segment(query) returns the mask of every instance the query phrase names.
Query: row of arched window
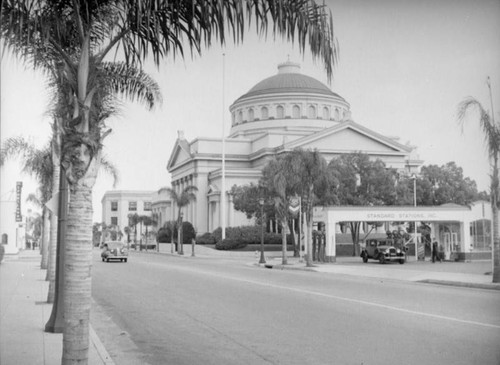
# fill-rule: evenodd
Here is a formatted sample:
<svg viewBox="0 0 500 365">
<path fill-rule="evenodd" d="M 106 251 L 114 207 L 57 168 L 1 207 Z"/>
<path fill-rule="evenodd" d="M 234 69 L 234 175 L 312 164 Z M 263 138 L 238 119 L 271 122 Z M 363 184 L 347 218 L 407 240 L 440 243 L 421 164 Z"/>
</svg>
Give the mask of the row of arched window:
<svg viewBox="0 0 500 365">
<path fill-rule="evenodd" d="M 319 116 L 316 106 L 312 105 L 309 105 L 306 110 L 306 114 L 303 115 L 300 105 L 294 104 L 291 111 L 291 118 L 295 119 L 306 118 L 311 119 L 340 120 L 344 115 L 344 110 L 340 108 L 335 108 L 333 115 L 332 115 L 329 107 L 325 106 L 321 109 L 321 113 Z M 252 122 L 256 120 L 265 120 L 270 119 L 269 107 L 265 106 L 258 108 L 248 108 L 246 118 L 244 115 L 243 110 L 239 110 L 233 113 L 232 117 L 233 121 L 233 125 L 235 125 L 247 122 Z M 279 119 L 285 119 L 285 109 L 282 104 L 275 107 L 275 114 L 270 118 Z"/>
</svg>

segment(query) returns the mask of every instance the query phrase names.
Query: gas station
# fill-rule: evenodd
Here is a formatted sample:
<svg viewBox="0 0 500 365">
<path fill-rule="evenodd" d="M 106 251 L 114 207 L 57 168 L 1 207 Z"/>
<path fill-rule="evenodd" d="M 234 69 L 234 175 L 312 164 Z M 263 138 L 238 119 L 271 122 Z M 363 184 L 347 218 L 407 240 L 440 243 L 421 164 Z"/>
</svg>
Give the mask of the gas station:
<svg viewBox="0 0 500 365">
<path fill-rule="evenodd" d="M 444 255 L 444 259 L 450 261 L 483 260 L 491 260 L 491 247 L 492 243 L 491 226 L 491 207 L 489 202 L 478 201 L 468 206 L 463 206 L 452 204 L 431 207 L 419 206 L 342 206 L 314 207 L 314 222 L 325 222 L 326 245 L 325 249 L 327 262 L 335 262 L 337 257 L 336 248 L 336 235 L 339 231 L 341 222 L 407 222 L 412 225 L 419 225 L 422 221 L 431 227 L 431 235 L 436 238 Z M 419 238 L 419 234 L 411 233 L 412 238 L 408 245 L 411 254 L 406 258 L 410 260 L 417 260 L 419 252 L 424 251 L 424 244 Z M 479 230 L 481 235 L 476 235 Z"/>
</svg>

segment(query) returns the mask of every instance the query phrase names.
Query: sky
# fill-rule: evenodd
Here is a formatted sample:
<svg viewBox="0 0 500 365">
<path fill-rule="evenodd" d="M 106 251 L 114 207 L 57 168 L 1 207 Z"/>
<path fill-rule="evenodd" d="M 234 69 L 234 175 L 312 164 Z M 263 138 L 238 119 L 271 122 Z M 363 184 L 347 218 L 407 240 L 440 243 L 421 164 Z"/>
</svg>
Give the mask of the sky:
<svg viewBox="0 0 500 365">
<path fill-rule="evenodd" d="M 179 131 L 190 141 L 200 136 L 218 138 L 229 134 L 230 120 L 229 105 L 260 81 L 277 73 L 277 65 L 289 59 L 300 64 L 302 73 L 320 80 L 349 102 L 353 121 L 384 135 L 399 137 L 399 143 L 414 145 L 425 165 L 434 164 L 441 165 L 453 161 L 463 169 L 465 176 L 475 180 L 480 190 L 488 190 L 490 168 L 484 140 L 476 114 L 470 113 L 462 126 L 457 121 L 457 106 L 469 95 L 479 100 L 487 110 L 491 110 L 490 96 L 486 81 L 490 77 L 493 96 L 494 119 L 500 122 L 500 0 L 383 0 L 365 1 L 332 0 L 326 2 L 332 10 L 335 34 L 339 43 L 340 55 L 330 85 L 321 62 L 314 62 L 309 52 L 301 54 L 297 46 L 272 37 L 260 38 L 252 33 L 247 33 L 243 43 L 235 46 L 229 41 L 224 48 L 216 45 L 191 58 L 187 51 L 185 59 L 167 57 L 157 68 L 147 61 L 144 68 L 160 85 L 164 102 L 152 111 L 145 110 L 145 106 L 124 101 L 120 116 L 111 118 L 107 124 L 114 131 L 105 140 L 104 155 L 119 169 L 120 179 L 114 188 L 111 177 L 100 173 L 93 191 L 94 222 L 101 222 L 101 199 L 106 190 L 155 190 L 171 184 L 166 166 Z M 3 55 L 1 62 L 1 140 L 22 135 L 41 148 L 49 141 L 51 120 L 47 113 L 49 99 L 44 78 L 9 55 Z M 23 198 L 36 191 L 36 184 L 29 176 L 20 174 L 20 160 L 10 160 L 0 171 L 0 193 L 2 200 L 15 196 L 15 181 L 24 181 Z M 24 212 L 30 206 L 23 204 Z"/>
</svg>

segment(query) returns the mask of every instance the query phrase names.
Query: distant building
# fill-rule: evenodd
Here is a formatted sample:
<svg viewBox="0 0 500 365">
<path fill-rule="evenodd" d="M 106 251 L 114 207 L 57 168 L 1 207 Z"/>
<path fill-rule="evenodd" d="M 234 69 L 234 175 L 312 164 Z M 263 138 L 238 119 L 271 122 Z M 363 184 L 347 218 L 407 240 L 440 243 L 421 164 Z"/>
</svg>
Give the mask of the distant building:
<svg viewBox="0 0 500 365">
<path fill-rule="evenodd" d="M 112 191 L 107 191 L 102 198 L 101 202 L 102 206 L 102 222 L 108 225 L 116 225 L 122 231 L 129 223 L 129 215 L 132 214 L 145 215 L 152 216 L 152 208 L 154 191 L 134 191 L 114 190 Z"/>
<path fill-rule="evenodd" d="M 191 141 L 185 139 L 184 134 L 180 131 L 166 167 L 171 174 L 171 186 L 179 193 L 190 184 L 197 187 L 197 199 L 183 209 L 184 220 L 190 221 L 199 233 L 210 232 L 221 226 L 221 201 L 225 201 L 224 209 L 226 226 L 236 226 L 250 223 L 243 213 L 234 210 L 230 190 L 233 185 L 243 185 L 258 181 L 261 176 L 261 170 L 272 157 L 298 148 L 319 150 L 327 161 L 339 156 L 359 151 L 369 155 L 373 159 L 381 159 L 387 166 L 409 173 L 417 172 L 423 162 L 416 156 L 414 147 L 401 144 L 394 138 L 382 135 L 352 120 L 349 103 L 318 80 L 300 73 L 300 65 L 288 62 L 278 65 L 278 74 L 265 79 L 257 84 L 233 103 L 230 108 L 232 122 L 229 136 L 225 140 L 225 187 L 222 193 L 222 140 L 201 136 Z M 171 207 L 172 216 L 176 216 L 177 207 L 173 203 Z M 225 199 L 220 199 L 223 192 Z"/>
<path fill-rule="evenodd" d="M 156 221 L 159 228 L 163 226 L 167 222 L 173 220 L 177 218 L 172 211 L 172 205 L 169 193 L 164 190 L 159 191 L 161 192 L 154 192 L 152 196 L 152 216 Z"/>
<path fill-rule="evenodd" d="M 21 203 L 22 199 L 21 195 L 22 187 L 22 183 L 18 182 L 15 191 L 13 188 L 12 191 L 3 196 L 0 202 L 0 241 L 4 246 L 6 255 L 16 254 L 21 250 L 25 248 L 26 237 L 25 234 L 25 220 L 21 213 Z"/>
</svg>

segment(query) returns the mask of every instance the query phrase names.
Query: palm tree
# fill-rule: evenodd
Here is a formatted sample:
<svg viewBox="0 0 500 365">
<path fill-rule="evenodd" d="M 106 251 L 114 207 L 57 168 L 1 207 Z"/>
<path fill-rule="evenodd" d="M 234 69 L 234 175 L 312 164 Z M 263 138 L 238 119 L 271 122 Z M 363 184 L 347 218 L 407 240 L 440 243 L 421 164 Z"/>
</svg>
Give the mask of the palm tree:
<svg viewBox="0 0 500 365">
<path fill-rule="evenodd" d="M 461 123 L 464 122 L 467 112 L 471 109 L 475 109 L 479 114 L 479 121 L 480 127 L 484 133 L 485 141 L 488 151 L 490 161 L 492 167 L 490 185 L 490 198 L 492 210 L 493 228 L 493 241 L 492 254 L 493 276 L 492 282 L 496 283 L 500 283 L 500 232 L 498 211 L 500 202 L 499 199 L 500 191 L 499 168 L 498 163 L 500 155 L 500 124 L 494 122 L 493 103 L 491 99 L 491 114 L 486 110 L 479 101 L 469 96 L 458 105 L 458 118 Z M 487 82 L 490 92 L 491 98 L 491 87 L 489 77 Z"/>
<path fill-rule="evenodd" d="M 145 236 L 146 240 L 145 244 L 146 250 L 147 252 L 148 244 L 148 233 L 149 235 L 148 228 L 150 226 L 152 226 L 156 224 L 156 220 L 153 217 L 147 216 L 146 215 L 142 217 L 142 221 L 141 224 L 144 224 L 145 228 L 146 226 L 146 231 Z"/>
<path fill-rule="evenodd" d="M 36 0 L 3 0 L 2 4 L 0 24 L 4 45 L 21 59 L 46 72 L 60 75 L 64 81 L 67 110 L 63 131 L 61 164 L 64 168 L 70 191 L 70 201 L 68 210 L 66 255 L 68 274 L 65 278 L 65 328 L 63 338 L 63 363 L 88 363 L 90 297 L 91 276 L 79 274 L 91 270 L 91 253 L 92 219 L 91 196 L 97 173 L 103 140 L 107 133 L 104 122 L 108 114 L 98 110 L 105 102 L 112 103 L 110 90 L 99 90 L 105 68 L 104 58 L 113 50 L 121 50 L 125 58 L 124 67 L 139 65 L 149 54 L 157 66 L 164 56 L 183 56 L 186 42 L 190 50 L 201 54 L 202 45 L 210 46 L 214 38 L 224 44 L 227 38 L 226 29 L 236 42 L 242 41 L 247 19 L 255 22 L 257 31 L 264 35 L 270 27 L 274 36 L 279 36 L 298 43 L 302 52 L 308 43 L 313 57 L 322 59 L 330 79 L 337 55 L 337 45 L 333 34 L 332 17 L 324 5 L 317 5 L 313 0 L 255 1 L 244 3 L 240 0 L 222 1 L 193 0 L 186 2 L 127 0 L 103 0 L 99 1 L 67 0 L 40 2 Z M 158 100 L 158 94 L 127 84 L 114 84 L 111 88 L 128 96 L 134 95 L 152 107 Z"/>
<path fill-rule="evenodd" d="M 188 205 L 191 201 L 196 199 L 196 193 L 198 190 L 196 186 L 190 185 L 185 187 L 182 191 L 178 192 L 174 189 L 166 187 L 160 188 L 158 192 L 159 194 L 163 191 L 166 191 L 170 196 L 173 202 L 178 208 L 178 212 L 176 224 L 177 231 L 179 236 L 178 241 L 178 253 L 183 256 L 182 227 L 182 208 Z"/>
<path fill-rule="evenodd" d="M 292 166 L 289 153 L 284 155 L 279 156 L 269 161 L 267 165 L 263 169 L 261 182 L 262 186 L 266 189 L 273 199 L 274 203 L 274 211 L 276 216 L 280 221 L 282 229 L 282 263 L 283 265 L 287 264 L 286 241 L 286 231 L 288 216 L 288 198 L 295 194 L 292 192 L 296 174 L 292 174 Z"/>
<path fill-rule="evenodd" d="M 276 214 L 282 221 L 283 231 L 286 226 L 288 215 L 288 202 L 291 197 L 296 195 L 300 196 L 308 227 L 307 242 L 312 242 L 313 211 L 314 204 L 318 202 L 320 198 L 327 195 L 334 178 L 328 169 L 326 161 L 317 150 L 312 151 L 308 151 L 300 149 L 296 149 L 279 157 L 267 164 L 263 171 L 262 183 L 275 198 L 275 208 Z M 306 266 L 312 266 L 312 245 L 308 243 L 307 247 Z M 282 261 L 286 264 L 286 237 L 284 234 L 283 241 L 283 256 Z"/>
<path fill-rule="evenodd" d="M 6 160 L 17 157 L 21 159 L 23 173 L 33 176 L 36 180 L 39 188 L 40 196 L 32 200 L 33 203 L 35 200 L 37 205 L 42 208 L 43 224 L 43 229 L 44 233 L 41 242 L 42 250 L 41 269 L 48 269 L 50 260 L 49 254 L 50 240 L 48 240 L 49 227 L 48 220 L 49 213 L 44 204 L 50 199 L 52 192 L 52 177 L 53 171 L 51 158 L 50 143 L 42 148 L 37 148 L 32 142 L 20 137 L 13 137 L 5 140 L 2 144 L 0 151 L 0 166 L 3 166 Z"/>
<path fill-rule="evenodd" d="M 136 251 L 137 249 L 137 225 L 140 221 L 140 218 L 138 214 L 136 213 L 132 214 L 129 214 L 128 217 L 128 226 L 134 229 L 134 247 Z"/>
</svg>

